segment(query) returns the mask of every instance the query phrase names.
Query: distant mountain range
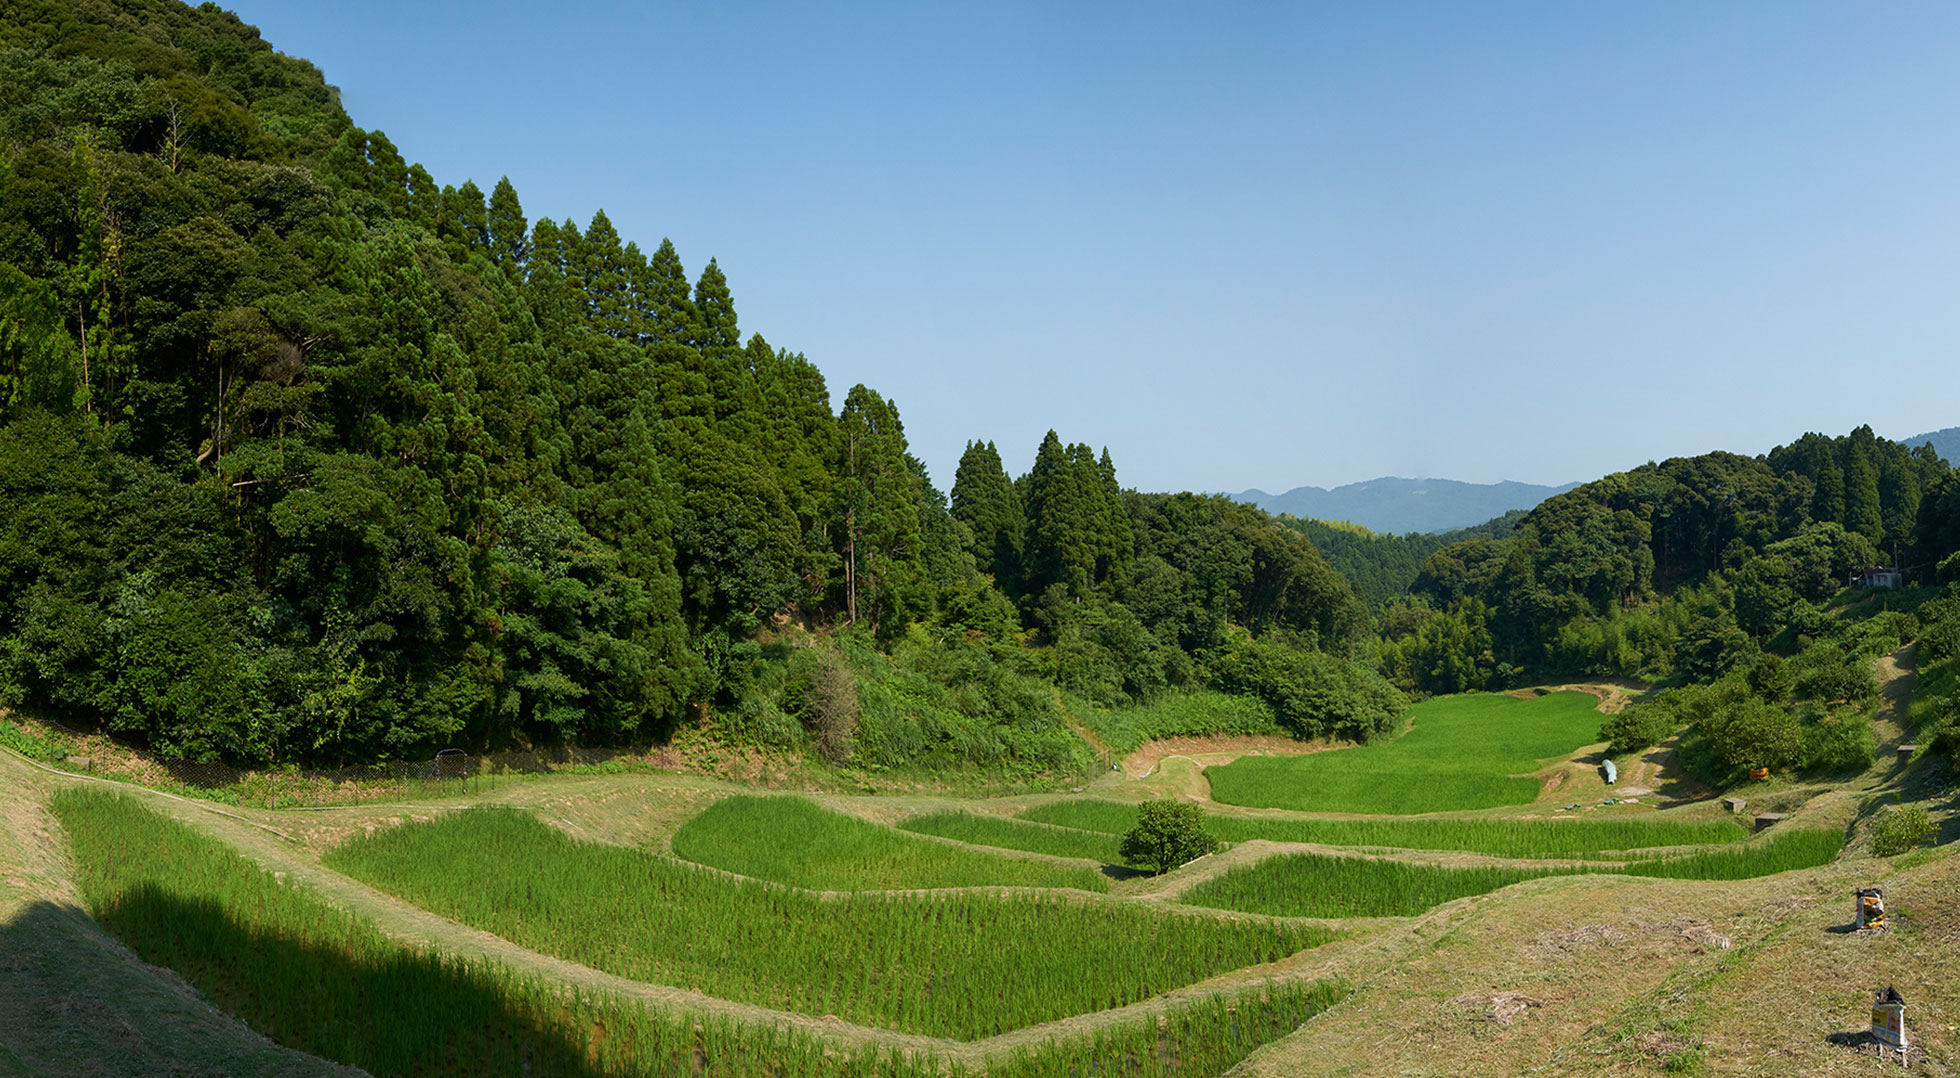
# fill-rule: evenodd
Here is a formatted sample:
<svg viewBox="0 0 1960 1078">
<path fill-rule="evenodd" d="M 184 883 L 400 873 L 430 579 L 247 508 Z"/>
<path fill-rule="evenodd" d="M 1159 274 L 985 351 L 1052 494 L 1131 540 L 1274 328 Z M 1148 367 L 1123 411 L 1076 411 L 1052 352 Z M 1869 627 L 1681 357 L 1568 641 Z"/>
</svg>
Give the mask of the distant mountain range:
<svg viewBox="0 0 1960 1078">
<path fill-rule="evenodd" d="M 1951 465 L 1960 466 L 1960 426 L 1957 426 L 1898 440 L 1911 449 L 1930 442 L 1937 453 Z"/>
<path fill-rule="evenodd" d="M 1509 481 L 1492 484 L 1476 484 L 1451 480 L 1384 477 L 1327 489 L 1303 485 L 1276 496 L 1254 488 L 1234 496 L 1273 513 L 1358 524 L 1377 532 L 1393 533 L 1445 531 L 1483 523 L 1512 510 L 1533 508 L 1545 499 L 1580 485 L 1545 486 Z"/>
</svg>

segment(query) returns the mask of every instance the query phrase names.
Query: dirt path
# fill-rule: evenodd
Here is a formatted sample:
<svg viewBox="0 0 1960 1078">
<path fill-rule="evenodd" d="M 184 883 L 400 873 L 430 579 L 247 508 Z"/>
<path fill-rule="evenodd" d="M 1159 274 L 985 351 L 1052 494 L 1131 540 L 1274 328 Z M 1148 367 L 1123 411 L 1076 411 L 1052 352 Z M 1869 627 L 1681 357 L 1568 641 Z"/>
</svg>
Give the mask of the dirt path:
<svg viewBox="0 0 1960 1078">
<path fill-rule="evenodd" d="M 1529 699 L 1561 691 L 1575 691 L 1587 693 L 1599 699 L 1596 710 L 1604 714 L 1617 714 L 1636 698 L 1646 692 L 1647 688 L 1639 683 L 1624 679 L 1596 679 L 1592 681 L 1530 687 L 1507 691 L 1504 695 L 1525 699 Z"/>
</svg>

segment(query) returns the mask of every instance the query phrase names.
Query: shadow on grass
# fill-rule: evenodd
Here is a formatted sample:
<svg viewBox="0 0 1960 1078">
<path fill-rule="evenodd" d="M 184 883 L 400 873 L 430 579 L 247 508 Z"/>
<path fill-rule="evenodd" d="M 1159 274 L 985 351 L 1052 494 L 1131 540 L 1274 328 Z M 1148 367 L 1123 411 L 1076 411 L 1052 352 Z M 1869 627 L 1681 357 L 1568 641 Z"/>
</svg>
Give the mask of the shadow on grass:
<svg viewBox="0 0 1960 1078">
<path fill-rule="evenodd" d="M 1101 873 L 1113 881 L 1123 881 L 1153 875 L 1149 871 L 1135 868 L 1129 866 L 1105 863 L 1100 866 Z"/>
<path fill-rule="evenodd" d="M 138 886 L 95 916 L 98 923 L 132 947 L 147 962 L 173 969 L 218 1006 L 277 1043 L 383 1075 L 452 1075 L 511 1074 L 582 1076 L 604 1074 L 583 1037 L 575 1044 L 538 992 L 531 1000 L 514 999 L 510 987 L 461 962 L 390 947 L 346 948 L 297 942 L 238 924 L 218 904 L 174 896 L 151 886 Z"/>
<path fill-rule="evenodd" d="M 24 907 L 0 926 L 0 1075 L 61 1075 L 76 1078 L 121 1078 L 128 1075 L 252 1075 L 267 1078 L 327 1078 L 358 1073 L 267 1043 L 188 993 L 174 976 L 144 967 L 114 947 L 79 908 L 40 900 Z"/>
</svg>

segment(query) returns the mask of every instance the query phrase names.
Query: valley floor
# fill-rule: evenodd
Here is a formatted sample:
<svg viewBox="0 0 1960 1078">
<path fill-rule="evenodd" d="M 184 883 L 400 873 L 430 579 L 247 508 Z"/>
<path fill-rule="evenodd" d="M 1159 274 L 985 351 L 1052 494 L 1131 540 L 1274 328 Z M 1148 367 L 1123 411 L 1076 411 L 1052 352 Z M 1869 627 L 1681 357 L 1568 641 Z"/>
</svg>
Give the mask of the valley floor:
<svg viewBox="0 0 1960 1078">
<path fill-rule="evenodd" d="M 232 808 L 60 773 L 0 751 L 0 1076 L 152 1073 L 318 1075 L 358 1073 L 275 1045 L 212 1006 L 173 973 L 145 965 L 82 912 L 63 834 L 46 803 L 59 788 L 111 784 L 373 923 L 412 947 L 498 963 L 589 992 L 645 1002 L 665 1011 L 800 1029 L 842 1048 L 877 1046 L 911 1050 L 974 1068 L 1054 1038 L 1072 1038 L 1264 982 L 1337 978 L 1352 988 L 1344 1000 L 1243 1060 L 1233 1075 L 1865 1074 L 1881 1062 L 1861 1041 L 1873 992 L 1894 985 L 1905 996 L 1914 1049 L 1904 1073 L 1954 1074 L 1960 1022 L 1960 861 L 1949 846 L 1890 860 L 1867 856 L 1856 838 L 1835 863 L 1730 883 L 1597 874 L 1541 878 L 1446 903 L 1418 916 L 1342 919 L 1348 937 L 1269 964 L 1226 973 L 1129 1006 L 1047 1022 L 971 1042 L 903 1033 L 638 982 L 537 952 L 444 918 L 322 866 L 321 854 L 352 837 L 482 804 L 511 805 L 582 840 L 669 852 L 674 831 L 708 806 L 743 787 L 687 774 L 549 777 L 453 799 L 399 806 L 371 805 L 311 811 Z M 1210 804 L 1206 769 L 1248 752 L 1281 752 L 1285 745 L 1244 743 L 1155 745 L 1075 794 L 973 800 L 938 796 L 808 795 L 821 806 L 884 824 L 944 808 L 1002 815 L 1077 796 L 1129 801 L 1164 795 L 1203 800 L 1216 812 L 1262 818 L 1295 814 Z M 1887 747 L 1864 779 L 1827 788 L 1785 788 L 1770 794 L 1795 825 L 1837 828 L 1862 837 L 1861 821 L 1904 780 Z M 1255 839 L 1161 877 L 1115 877 L 1108 901 L 1197 912 L 1174 901 L 1201 883 L 1271 855 L 1319 847 Z M 1597 808 L 1609 793 L 1582 752 L 1544 768 L 1541 802 L 1469 816 L 1543 817 L 1569 802 Z M 1893 925 L 1883 933 L 1848 932 L 1853 890 L 1883 886 Z M 1474 853 L 1375 851 L 1414 862 L 1460 865 L 1494 860 Z M 1650 785 L 1671 796 L 1663 748 L 1641 765 Z M 1716 802 L 1706 799 L 1671 811 L 1709 818 L 1720 814 Z M 1904 733 L 1894 724 L 1883 735 L 1894 745 Z M 1909 688 L 1889 694 L 1901 709 Z"/>
</svg>

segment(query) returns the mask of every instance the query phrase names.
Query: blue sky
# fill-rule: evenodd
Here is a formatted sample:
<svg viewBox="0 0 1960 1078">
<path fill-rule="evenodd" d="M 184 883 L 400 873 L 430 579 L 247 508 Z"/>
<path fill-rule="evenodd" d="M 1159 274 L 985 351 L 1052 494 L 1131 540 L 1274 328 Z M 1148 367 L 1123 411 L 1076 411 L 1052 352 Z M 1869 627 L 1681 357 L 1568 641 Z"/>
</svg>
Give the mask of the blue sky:
<svg viewBox="0 0 1960 1078">
<path fill-rule="evenodd" d="M 835 400 L 860 381 L 897 400 L 914 450 L 944 489 L 967 439 L 995 440 L 1012 472 L 1025 470 L 1044 431 L 1111 449 L 1123 483 L 1144 489 L 1279 490 L 1397 475 L 1558 483 L 1715 448 L 1758 453 L 1811 429 L 1840 434 L 1863 422 L 1894 438 L 1960 424 L 1960 6 L 1927 4 L 1123 4 L 458 4 L 239 0 L 234 9 L 280 49 L 318 63 L 358 125 L 380 129 L 444 183 L 511 177 L 529 214 L 586 222 L 597 208 L 646 250 L 671 236 L 691 274 L 713 256 L 728 274 L 744 329 L 806 354 L 825 371 Z"/>
</svg>

